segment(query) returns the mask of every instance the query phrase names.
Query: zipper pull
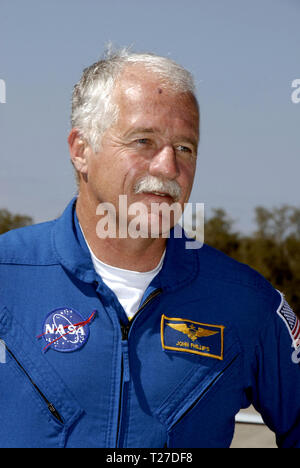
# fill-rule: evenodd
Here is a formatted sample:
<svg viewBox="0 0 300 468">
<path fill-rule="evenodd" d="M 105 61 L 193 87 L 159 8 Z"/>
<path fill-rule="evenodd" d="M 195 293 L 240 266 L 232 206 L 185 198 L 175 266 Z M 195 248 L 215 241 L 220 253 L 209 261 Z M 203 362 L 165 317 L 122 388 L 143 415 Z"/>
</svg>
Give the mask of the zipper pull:
<svg viewBox="0 0 300 468">
<path fill-rule="evenodd" d="M 60 415 L 52 403 L 49 402 L 48 407 L 48 408 L 51 413 L 56 419 L 62 423 L 63 423 L 63 421 Z"/>
<path fill-rule="evenodd" d="M 121 325 L 122 339 L 122 341 L 128 341 L 128 336 L 130 327 L 130 323 L 129 325 Z"/>
</svg>

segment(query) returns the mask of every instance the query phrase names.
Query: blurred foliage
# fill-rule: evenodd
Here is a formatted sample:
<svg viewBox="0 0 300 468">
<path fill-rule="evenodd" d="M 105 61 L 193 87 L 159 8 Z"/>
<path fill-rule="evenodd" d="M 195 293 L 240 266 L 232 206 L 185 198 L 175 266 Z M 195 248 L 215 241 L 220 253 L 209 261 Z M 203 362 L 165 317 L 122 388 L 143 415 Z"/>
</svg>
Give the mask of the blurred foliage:
<svg viewBox="0 0 300 468">
<path fill-rule="evenodd" d="M 13 214 L 8 211 L 9 210 L 4 209 L 0 209 L 0 234 L 2 234 L 10 230 L 26 226 L 33 224 L 33 220 L 31 217 L 18 214 Z"/>
<path fill-rule="evenodd" d="M 233 229 L 234 223 L 223 209 L 215 209 L 211 218 L 205 224 L 205 242 L 239 261 L 247 264 L 259 272 L 272 283 L 274 287 L 284 293 L 287 300 L 296 313 L 300 317 L 300 209 L 292 206 L 285 205 L 270 210 L 260 206 L 255 209 L 255 217 L 256 231 L 251 235 L 243 235 Z"/>
</svg>

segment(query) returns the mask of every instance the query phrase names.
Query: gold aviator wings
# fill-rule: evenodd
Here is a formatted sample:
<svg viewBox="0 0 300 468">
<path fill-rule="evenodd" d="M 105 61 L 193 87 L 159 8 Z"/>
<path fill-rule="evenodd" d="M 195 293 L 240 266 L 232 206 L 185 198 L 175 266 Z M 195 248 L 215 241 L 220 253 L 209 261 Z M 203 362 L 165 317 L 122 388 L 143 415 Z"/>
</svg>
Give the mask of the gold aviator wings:
<svg viewBox="0 0 300 468">
<path fill-rule="evenodd" d="M 168 326 L 187 335 L 192 341 L 194 341 L 198 338 L 211 336 L 217 333 L 219 332 L 206 329 L 204 329 L 200 327 L 197 329 L 188 327 L 185 323 L 179 324 L 167 323 Z"/>
</svg>

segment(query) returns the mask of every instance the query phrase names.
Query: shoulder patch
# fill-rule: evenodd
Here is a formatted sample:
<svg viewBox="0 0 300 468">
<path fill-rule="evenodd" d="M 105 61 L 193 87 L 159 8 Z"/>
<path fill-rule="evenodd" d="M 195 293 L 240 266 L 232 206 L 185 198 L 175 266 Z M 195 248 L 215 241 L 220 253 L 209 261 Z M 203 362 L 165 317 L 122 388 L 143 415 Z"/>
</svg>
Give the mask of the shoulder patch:
<svg viewBox="0 0 300 468">
<path fill-rule="evenodd" d="M 288 329 L 292 341 L 292 345 L 296 350 L 300 345 L 300 322 L 298 318 L 289 305 L 286 300 L 282 296 L 282 301 L 278 310 L 277 311 L 278 315 L 281 317 Z"/>
</svg>

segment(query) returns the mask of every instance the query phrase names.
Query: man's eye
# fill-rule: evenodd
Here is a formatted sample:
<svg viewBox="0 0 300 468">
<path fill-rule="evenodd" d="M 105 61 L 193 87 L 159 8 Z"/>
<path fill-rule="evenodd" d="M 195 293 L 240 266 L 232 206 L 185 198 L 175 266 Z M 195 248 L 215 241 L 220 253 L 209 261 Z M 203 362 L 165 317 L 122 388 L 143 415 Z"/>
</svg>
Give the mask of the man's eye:
<svg viewBox="0 0 300 468">
<path fill-rule="evenodd" d="M 192 149 L 183 145 L 179 145 L 177 148 L 177 150 L 181 152 L 192 153 Z"/>
<path fill-rule="evenodd" d="M 136 142 L 141 145 L 145 145 L 150 144 L 150 140 L 146 138 L 139 138 L 141 139 L 137 139 Z"/>
</svg>

